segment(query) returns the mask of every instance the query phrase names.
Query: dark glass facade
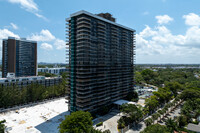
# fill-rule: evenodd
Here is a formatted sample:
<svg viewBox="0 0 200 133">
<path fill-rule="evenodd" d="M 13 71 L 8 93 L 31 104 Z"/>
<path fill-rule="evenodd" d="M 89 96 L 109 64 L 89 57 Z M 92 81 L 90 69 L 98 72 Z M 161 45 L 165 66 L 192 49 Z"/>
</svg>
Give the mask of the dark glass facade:
<svg viewBox="0 0 200 133">
<path fill-rule="evenodd" d="M 69 107 L 70 111 L 82 110 L 91 112 L 100 109 L 101 107 L 109 105 L 117 100 L 122 99 L 128 94 L 128 92 L 133 90 L 133 86 L 134 52 L 134 30 L 125 27 L 95 15 L 86 12 L 82 12 L 71 16 L 67 21 L 68 30 L 67 28 L 69 43 L 69 63 L 70 71 L 69 86 L 70 90 L 69 99 Z"/>
<path fill-rule="evenodd" d="M 2 51 L 3 57 L 2 55 L 3 59 L 2 66 L 3 66 L 2 71 L 2 77 L 6 77 L 7 75 L 7 73 L 15 73 L 16 78 L 17 77 L 30 76 L 36 76 L 37 72 L 37 43 L 33 41 L 21 40 L 16 39 L 12 38 L 12 39 L 3 40 L 3 53 Z"/>
</svg>

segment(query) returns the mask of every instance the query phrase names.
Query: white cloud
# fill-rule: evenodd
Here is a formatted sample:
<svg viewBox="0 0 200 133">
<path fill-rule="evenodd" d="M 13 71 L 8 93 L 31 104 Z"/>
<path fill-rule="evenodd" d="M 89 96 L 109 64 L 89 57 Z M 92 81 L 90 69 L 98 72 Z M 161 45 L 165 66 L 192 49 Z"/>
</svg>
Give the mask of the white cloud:
<svg viewBox="0 0 200 133">
<path fill-rule="evenodd" d="M 12 23 L 9 24 L 11 25 L 13 29 L 17 30 L 18 28 L 18 26 L 16 24 Z"/>
<path fill-rule="evenodd" d="M 66 45 L 65 41 L 58 39 L 56 39 L 54 43 L 54 44 L 56 47 L 56 49 L 63 49 L 67 46 Z"/>
<path fill-rule="evenodd" d="M 53 48 L 54 47 L 50 44 L 46 43 L 42 43 L 40 47 L 41 49 L 48 50 L 52 50 Z"/>
<path fill-rule="evenodd" d="M 20 38 L 19 36 L 11 31 L 10 31 L 7 29 L 0 29 L 0 39 L 5 39 L 9 37 L 13 37 Z"/>
<path fill-rule="evenodd" d="M 143 31 L 139 33 L 141 37 L 150 37 L 156 34 L 157 34 L 157 32 L 152 30 L 148 25 L 146 25 L 144 30 Z"/>
<path fill-rule="evenodd" d="M 65 48 L 66 46 L 66 45 L 65 41 L 62 40 L 55 37 L 49 30 L 44 30 L 43 28 L 39 34 L 37 33 L 30 35 L 32 36 L 27 37 L 28 40 L 31 40 L 40 42 L 44 42 L 46 43 L 42 43 L 41 48 L 46 49 L 48 46 L 48 50 L 49 49 L 53 48 L 52 45 L 51 45 L 45 42 L 49 42 L 52 43 L 55 47 L 56 49 L 60 50 Z"/>
<path fill-rule="evenodd" d="M 173 21 L 173 18 L 172 18 L 167 15 L 163 15 L 161 16 L 162 15 L 154 17 L 157 19 L 157 23 L 160 24 L 167 24 L 172 21 Z"/>
<path fill-rule="evenodd" d="M 44 41 L 42 42 L 47 41 L 51 41 L 55 39 L 55 35 L 54 37 L 49 30 L 44 30 L 44 29 L 39 33 L 41 34 L 32 34 L 32 36 L 27 38 L 30 40 L 39 41 Z"/>
<path fill-rule="evenodd" d="M 200 28 L 196 26 L 193 26 L 189 28 L 186 33 L 185 38 L 185 45 L 192 47 L 196 47 L 200 48 Z"/>
<path fill-rule="evenodd" d="M 46 20 L 47 20 L 44 16 L 38 13 L 39 11 L 38 5 L 33 1 L 35 0 L 6 0 L 9 2 L 15 4 L 20 4 L 21 8 L 25 9 L 27 11 L 32 13 L 38 17 L 43 19 Z"/>
<path fill-rule="evenodd" d="M 48 21 L 48 19 L 42 15 L 37 13 L 33 13 L 38 17 L 44 19 L 46 21 Z"/>
<path fill-rule="evenodd" d="M 0 29 L 0 47 L 2 47 L 2 39 L 7 39 L 9 37 L 14 37 L 19 38 L 19 35 L 16 34 L 12 32 L 7 29 Z M 0 52 L 1 52 L 1 51 L 0 50 Z"/>
<path fill-rule="evenodd" d="M 157 63 L 155 62 L 162 63 L 170 63 L 172 62 L 177 63 L 181 63 L 188 62 L 193 63 L 197 61 L 197 63 L 200 63 L 198 59 L 200 55 L 200 27 L 198 26 L 192 26 L 186 30 L 185 34 L 183 34 L 173 35 L 169 29 L 167 27 L 163 26 L 159 26 L 152 28 L 148 26 L 146 26 L 143 31 L 142 31 L 136 35 L 136 44 L 137 48 L 136 53 L 137 57 L 136 61 L 138 60 L 137 59 L 142 62 L 142 60 L 147 63 Z M 165 62 L 165 60 L 167 61 L 169 62 Z"/>
<path fill-rule="evenodd" d="M 26 9 L 26 10 L 31 12 L 34 11 L 38 11 L 38 7 L 36 3 L 35 4 L 34 0 L 8 0 L 8 2 L 18 4 L 20 4 L 22 8 Z"/>
<path fill-rule="evenodd" d="M 185 20 L 185 24 L 191 26 L 200 26 L 200 16 L 196 14 L 192 13 L 187 14 L 189 15 L 184 15 L 183 17 Z"/>
</svg>

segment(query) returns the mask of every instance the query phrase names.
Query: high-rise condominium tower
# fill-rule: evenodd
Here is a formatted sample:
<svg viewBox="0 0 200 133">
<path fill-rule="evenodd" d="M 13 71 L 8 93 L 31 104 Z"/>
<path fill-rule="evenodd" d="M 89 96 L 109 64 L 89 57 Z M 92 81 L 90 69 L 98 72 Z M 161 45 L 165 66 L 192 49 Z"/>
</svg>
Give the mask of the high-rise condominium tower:
<svg viewBox="0 0 200 133">
<path fill-rule="evenodd" d="M 83 110 L 92 112 L 101 108 L 101 107 L 109 105 L 115 101 L 124 98 L 129 92 L 133 90 L 133 83 L 134 51 L 134 36 L 135 30 L 121 25 L 116 23 L 114 18 L 109 13 L 103 14 L 103 13 L 95 15 L 91 13 L 84 11 L 80 11 L 71 15 L 70 18 L 66 19 L 67 25 L 67 31 L 68 39 L 69 43 L 67 43 L 69 51 L 69 65 L 70 69 L 69 88 L 69 107 L 70 111 Z"/>
<path fill-rule="evenodd" d="M 37 42 L 33 41 L 29 41 L 25 39 L 18 39 L 11 37 L 8 38 L 3 40 L 2 63 L 2 77 L 6 77 L 7 75 L 7 73 L 14 73 L 16 77 L 31 76 L 36 76 L 37 72 Z"/>
</svg>

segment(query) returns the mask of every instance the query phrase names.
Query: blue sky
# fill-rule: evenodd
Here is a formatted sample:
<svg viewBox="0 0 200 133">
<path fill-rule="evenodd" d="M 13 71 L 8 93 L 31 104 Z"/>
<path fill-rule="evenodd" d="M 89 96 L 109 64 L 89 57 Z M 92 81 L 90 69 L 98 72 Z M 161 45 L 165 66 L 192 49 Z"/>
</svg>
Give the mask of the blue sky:
<svg viewBox="0 0 200 133">
<path fill-rule="evenodd" d="M 117 23 L 127 26 L 136 30 L 136 63 L 200 63 L 200 12 L 199 8 L 200 2 L 199 0 L 0 0 L 0 43 L 2 38 L 7 38 L 7 36 L 24 37 L 38 41 L 38 62 L 64 63 L 66 62 L 65 37 L 65 18 L 69 17 L 71 14 L 80 10 L 85 10 L 95 14 L 103 12 L 109 12 L 117 19 Z"/>
</svg>

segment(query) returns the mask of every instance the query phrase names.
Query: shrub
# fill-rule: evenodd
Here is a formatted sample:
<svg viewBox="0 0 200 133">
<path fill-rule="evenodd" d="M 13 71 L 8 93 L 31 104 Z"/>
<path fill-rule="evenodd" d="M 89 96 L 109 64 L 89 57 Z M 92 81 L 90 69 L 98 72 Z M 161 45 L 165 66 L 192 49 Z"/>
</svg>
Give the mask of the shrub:
<svg viewBox="0 0 200 133">
<path fill-rule="evenodd" d="M 122 117 L 117 121 L 118 125 L 118 129 L 121 129 L 125 127 L 125 122 L 123 117 Z"/>
<path fill-rule="evenodd" d="M 103 124 L 103 122 L 98 122 L 100 123 L 96 124 L 96 127 L 104 125 Z"/>
</svg>

